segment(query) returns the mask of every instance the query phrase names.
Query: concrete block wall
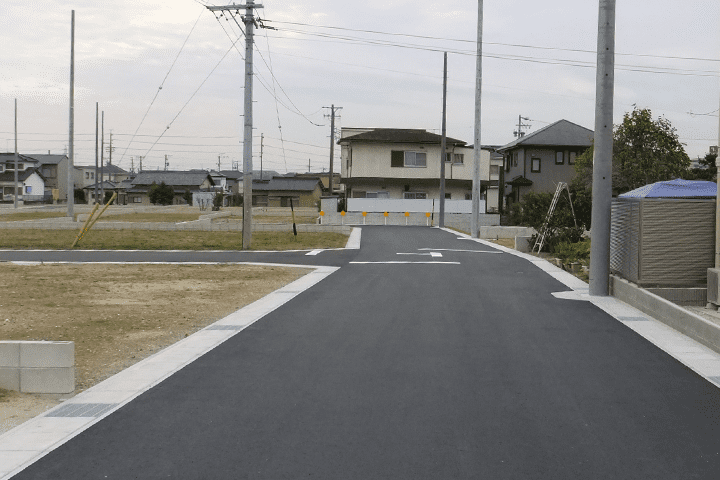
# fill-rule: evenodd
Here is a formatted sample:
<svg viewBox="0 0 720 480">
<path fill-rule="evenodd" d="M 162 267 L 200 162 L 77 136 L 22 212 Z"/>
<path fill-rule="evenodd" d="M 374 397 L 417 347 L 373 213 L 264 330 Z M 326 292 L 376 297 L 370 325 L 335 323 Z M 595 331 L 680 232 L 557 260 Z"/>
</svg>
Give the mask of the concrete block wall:
<svg viewBox="0 0 720 480">
<path fill-rule="evenodd" d="M 512 226 L 480 226 L 480 238 L 491 239 L 497 239 L 504 238 L 513 239 L 519 236 L 531 236 L 537 232 L 532 227 Z"/>
<path fill-rule="evenodd" d="M 72 393 L 75 389 L 75 361 L 74 342 L 66 341 L 0 341 L 0 388 L 27 393 L 42 393 L 63 394 Z"/>
</svg>

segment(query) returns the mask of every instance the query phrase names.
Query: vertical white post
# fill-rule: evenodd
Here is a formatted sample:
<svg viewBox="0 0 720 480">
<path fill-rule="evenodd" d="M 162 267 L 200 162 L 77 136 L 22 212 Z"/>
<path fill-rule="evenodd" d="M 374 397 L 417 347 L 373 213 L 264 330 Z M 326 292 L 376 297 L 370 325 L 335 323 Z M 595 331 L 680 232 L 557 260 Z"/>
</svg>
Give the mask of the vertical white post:
<svg viewBox="0 0 720 480">
<path fill-rule="evenodd" d="M 14 135 L 14 188 L 15 192 L 14 199 L 14 208 L 17 209 L 19 204 L 18 199 L 18 189 L 19 185 L 18 172 L 18 165 L 19 161 L 17 133 L 17 99 L 15 99 L 14 129 L 15 130 Z"/>
<path fill-rule="evenodd" d="M 480 171 L 481 155 L 481 98 L 482 76 L 482 44 L 483 22 L 483 0 L 478 0 L 477 54 L 476 63 L 476 80 L 475 103 L 474 144 L 474 152 L 472 190 L 471 199 L 472 203 L 471 226 L 471 238 L 478 238 L 479 234 L 480 199 L 481 183 Z M 499 187 L 501 198 L 504 186 L 500 183 Z"/>
<path fill-rule="evenodd" d="M 596 88 L 596 109 L 594 141 L 591 242 L 590 275 L 589 294 L 596 296 L 607 296 L 609 291 L 610 216 L 611 212 L 612 184 L 613 126 L 614 71 L 615 35 L 615 0 L 600 0 L 599 7 Z"/>
</svg>

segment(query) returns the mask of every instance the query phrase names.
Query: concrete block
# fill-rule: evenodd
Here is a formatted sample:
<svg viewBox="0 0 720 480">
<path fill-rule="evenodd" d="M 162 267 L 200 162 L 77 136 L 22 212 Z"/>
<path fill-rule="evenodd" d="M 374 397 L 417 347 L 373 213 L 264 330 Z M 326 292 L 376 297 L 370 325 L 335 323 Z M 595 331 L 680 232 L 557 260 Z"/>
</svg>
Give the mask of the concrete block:
<svg viewBox="0 0 720 480">
<path fill-rule="evenodd" d="M 24 368 L 28 367 L 32 368 L 47 367 L 70 367 L 74 366 L 75 362 L 74 342 L 68 341 L 24 341 L 20 343 L 20 366 Z"/>
<path fill-rule="evenodd" d="M 0 367 L 0 387 L 7 390 L 20 391 L 20 369 L 17 367 Z"/>
<path fill-rule="evenodd" d="M 531 249 L 530 241 L 532 237 L 530 236 L 515 236 L 515 250 L 525 253 L 530 253 Z"/>
<path fill-rule="evenodd" d="M 0 341 L 0 367 L 20 367 L 20 343 L 16 341 Z"/>
<path fill-rule="evenodd" d="M 75 389 L 75 367 L 65 367 L 61 368 L 24 368 L 20 369 L 20 391 L 24 393 L 44 393 L 63 394 L 72 393 Z"/>
</svg>

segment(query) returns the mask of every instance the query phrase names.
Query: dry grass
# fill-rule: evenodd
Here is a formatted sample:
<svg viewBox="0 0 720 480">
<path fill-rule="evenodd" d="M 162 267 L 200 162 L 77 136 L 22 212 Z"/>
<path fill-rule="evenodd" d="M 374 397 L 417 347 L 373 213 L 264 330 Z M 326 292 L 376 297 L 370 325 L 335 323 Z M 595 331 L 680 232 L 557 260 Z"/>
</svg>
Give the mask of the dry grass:
<svg viewBox="0 0 720 480">
<path fill-rule="evenodd" d="M 197 221 L 201 214 L 199 213 L 133 213 L 117 215 L 104 215 L 97 221 L 132 222 L 166 222 L 175 223 Z"/>
<path fill-rule="evenodd" d="M 90 230 L 75 248 L 106 250 L 110 249 L 123 250 L 240 250 L 242 246 L 242 232 L 234 232 L 125 230 Z M 296 240 L 291 232 L 253 232 L 252 250 L 275 250 L 329 248 L 343 248 L 347 241 L 348 236 L 338 233 L 300 233 Z M 68 230 L 6 229 L 0 236 L 0 248 L 25 249 L 68 249 L 79 231 Z"/>
<path fill-rule="evenodd" d="M 0 221 L 3 222 L 37 220 L 52 218 L 66 217 L 66 212 L 50 211 L 32 211 L 30 212 L 19 212 L 0 214 Z"/>
</svg>

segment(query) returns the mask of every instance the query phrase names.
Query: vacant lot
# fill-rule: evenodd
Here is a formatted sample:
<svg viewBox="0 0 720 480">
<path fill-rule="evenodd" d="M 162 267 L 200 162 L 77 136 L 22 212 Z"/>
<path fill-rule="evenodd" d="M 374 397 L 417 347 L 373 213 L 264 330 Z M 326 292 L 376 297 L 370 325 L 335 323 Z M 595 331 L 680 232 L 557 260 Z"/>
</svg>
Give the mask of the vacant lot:
<svg viewBox="0 0 720 480">
<path fill-rule="evenodd" d="M 0 262 L 0 340 L 67 340 L 75 342 L 76 364 L 76 394 L 148 356 L 304 275 L 309 269 L 233 265 L 193 266 L 183 265 L 68 265 L 64 264 L 18 265 Z M 39 396 L 0 391 L 0 433 L 54 405 L 57 401 Z"/>
</svg>

